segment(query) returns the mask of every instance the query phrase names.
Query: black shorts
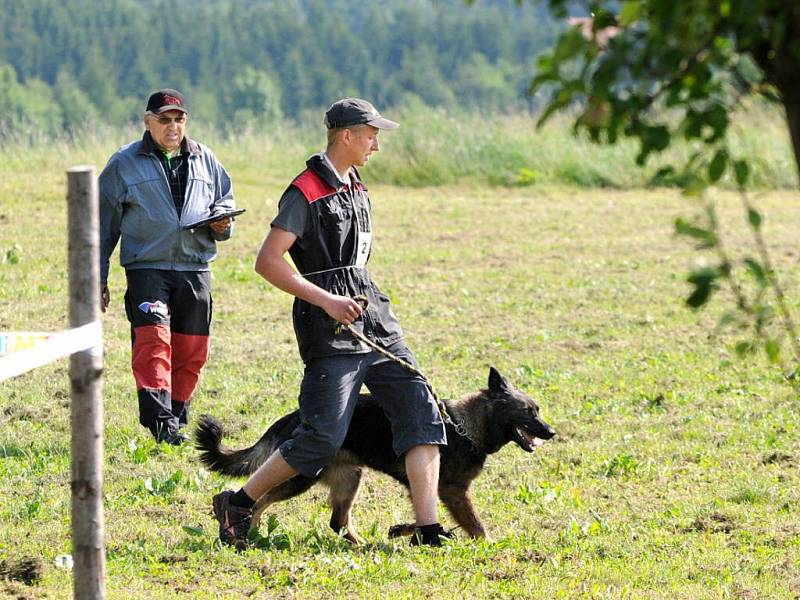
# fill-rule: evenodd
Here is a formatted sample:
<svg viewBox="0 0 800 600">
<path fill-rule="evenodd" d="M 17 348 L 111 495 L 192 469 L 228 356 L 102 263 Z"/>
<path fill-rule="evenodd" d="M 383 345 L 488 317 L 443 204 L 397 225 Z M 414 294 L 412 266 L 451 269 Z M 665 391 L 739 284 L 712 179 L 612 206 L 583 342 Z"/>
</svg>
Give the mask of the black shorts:
<svg viewBox="0 0 800 600">
<path fill-rule="evenodd" d="M 381 406 L 391 425 L 394 451 L 399 456 L 416 445 L 446 445 L 446 434 L 440 413 L 428 385 L 422 378 L 373 350 L 371 353 L 338 355 L 313 359 L 306 366 L 299 399 L 301 423 L 294 431 L 291 438 L 280 446 L 281 455 L 296 470 L 308 477 L 316 476 L 330 461 L 344 442 L 362 384 L 366 386 Z M 395 355 L 416 366 L 416 360 L 401 340 L 387 349 Z"/>
</svg>

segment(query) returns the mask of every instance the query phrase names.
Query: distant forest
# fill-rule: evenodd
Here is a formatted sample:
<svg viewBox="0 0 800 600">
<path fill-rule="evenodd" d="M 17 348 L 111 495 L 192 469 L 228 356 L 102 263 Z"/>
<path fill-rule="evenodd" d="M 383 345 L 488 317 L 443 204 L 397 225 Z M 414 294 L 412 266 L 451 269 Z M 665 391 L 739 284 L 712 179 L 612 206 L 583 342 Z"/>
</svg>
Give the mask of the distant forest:
<svg viewBox="0 0 800 600">
<path fill-rule="evenodd" d="M 159 87 L 176 87 L 186 93 L 195 113 L 206 122 L 256 124 L 300 116 L 309 109 L 317 110 L 343 95 L 361 95 L 383 106 L 399 106 L 413 100 L 432 106 L 515 112 L 529 107 L 526 89 L 533 73 L 534 57 L 555 38 L 558 26 L 539 5 L 503 0 L 373 0 L 0 0 L 0 130 L 7 132 L 19 129 L 53 132 L 77 128 L 88 121 L 122 125 L 141 118 L 147 93 Z"/>
</svg>

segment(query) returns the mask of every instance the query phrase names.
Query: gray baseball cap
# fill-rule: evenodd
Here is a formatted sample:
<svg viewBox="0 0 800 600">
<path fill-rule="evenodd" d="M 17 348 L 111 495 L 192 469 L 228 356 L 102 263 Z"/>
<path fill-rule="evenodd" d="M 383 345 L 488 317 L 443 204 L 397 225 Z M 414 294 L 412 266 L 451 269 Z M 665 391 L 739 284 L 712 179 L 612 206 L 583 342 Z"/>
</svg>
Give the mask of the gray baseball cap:
<svg viewBox="0 0 800 600">
<path fill-rule="evenodd" d="M 325 114 L 325 124 L 328 129 L 348 127 L 356 125 L 367 124 L 377 128 L 389 130 L 399 128 L 398 123 L 382 117 L 375 107 L 368 101 L 357 98 L 344 98 L 332 104 Z"/>
</svg>

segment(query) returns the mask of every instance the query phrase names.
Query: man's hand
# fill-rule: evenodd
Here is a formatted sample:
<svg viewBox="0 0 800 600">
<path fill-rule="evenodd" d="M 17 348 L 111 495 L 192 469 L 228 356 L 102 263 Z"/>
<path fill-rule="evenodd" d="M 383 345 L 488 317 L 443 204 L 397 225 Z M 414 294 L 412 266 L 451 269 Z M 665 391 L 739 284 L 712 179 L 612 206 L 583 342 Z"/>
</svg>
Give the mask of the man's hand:
<svg viewBox="0 0 800 600">
<path fill-rule="evenodd" d="M 110 302 L 110 292 L 107 284 L 101 284 L 101 294 L 100 303 L 102 312 L 105 313 L 108 306 Z"/>
<path fill-rule="evenodd" d="M 363 313 L 363 309 L 356 301 L 349 297 L 336 295 L 331 295 L 321 308 L 330 316 L 339 323 L 349 325 L 359 317 Z"/>
<path fill-rule="evenodd" d="M 218 234 L 223 234 L 230 226 L 233 219 L 229 217 L 219 221 L 213 222 L 208 225 L 212 230 Z"/>
</svg>

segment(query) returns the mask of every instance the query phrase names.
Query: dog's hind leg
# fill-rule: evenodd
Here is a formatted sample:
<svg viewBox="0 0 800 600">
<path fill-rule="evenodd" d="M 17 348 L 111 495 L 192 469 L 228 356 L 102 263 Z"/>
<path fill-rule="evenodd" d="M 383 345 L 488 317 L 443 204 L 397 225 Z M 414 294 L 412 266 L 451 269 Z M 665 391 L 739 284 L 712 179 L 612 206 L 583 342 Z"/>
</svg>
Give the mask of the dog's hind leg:
<svg viewBox="0 0 800 600">
<path fill-rule="evenodd" d="M 322 476 L 322 482 L 330 486 L 329 499 L 332 510 L 330 521 L 330 527 L 338 534 L 342 534 L 345 539 L 357 546 L 365 541 L 357 534 L 351 519 L 351 510 L 361 484 L 362 476 L 362 467 L 346 464 L 331 464 Z"/>
<path fill-rule="evenodd" d="M 474 538 L 481 537 L 486 537 L 486 532 L 482 523 L 476 512 L 469 493 L 469 487 L 465 487 L 449 485 L 440 485 L 439 490 L 439 496 L 450 514 L 469 536 Z"/>
<path fill-rule="evenodd" d="M 311 478 L 300 475 L 296 475 L 265 493 L 257 500 L 253 508 L 253 512 L 251 528 L 257 528 L 260 521 L 261 515 L 266 508 L 275 503 L 292 498 L 306 491 L 317 482 L 317 478 Z"/>
</svg>

